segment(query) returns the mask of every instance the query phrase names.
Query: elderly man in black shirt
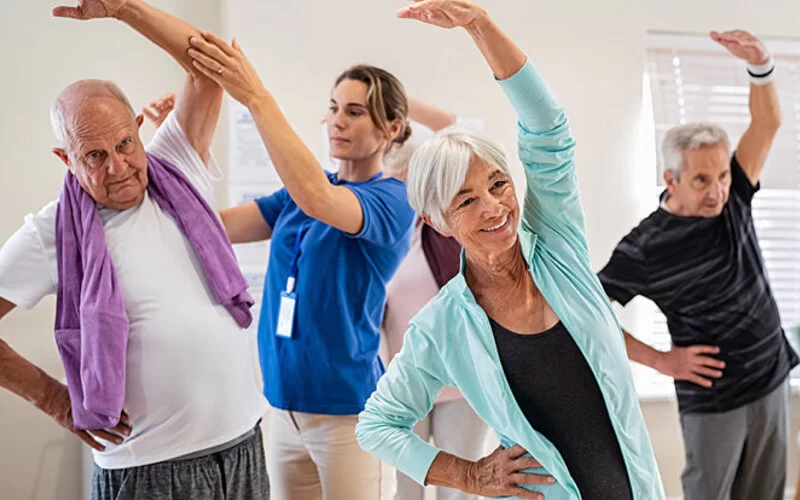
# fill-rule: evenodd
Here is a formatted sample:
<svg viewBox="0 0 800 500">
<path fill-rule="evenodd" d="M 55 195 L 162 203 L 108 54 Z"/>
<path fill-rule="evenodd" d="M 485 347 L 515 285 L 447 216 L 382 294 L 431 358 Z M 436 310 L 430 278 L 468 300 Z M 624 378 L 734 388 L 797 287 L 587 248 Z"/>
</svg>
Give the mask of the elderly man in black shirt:
<svg viewBox="0 0 800 500">
<path fill-rule="evenodd" d="M 629 358 L 675 378 L 687 460 L 682 478 L 685 500 L 736 499 L 781 500 L 785 484 L 788 423 L 788 375 L 799 360 L 786 339 L 767 278 L 753 223 L 750 201 L 759 189 L 759 177 L 780 124 L 780 107 L 773 77 L 774 63 L 762 42 L 743 31 L 710 34 L 735 56 L 746 61 L 751 79 L 750 98 L 751 122 L 732 155 L 726 133 L 716 124 L 693 124 L 677 126 L 667 133 L 663 145 L 666 188 L 659 207 L 620 242 L 607 266 L 600 272 L 600 279 L 609 297 L 625 305 L 637 294 L 652 299 L 667 317 L 673 348 L 668 352 L 657 351 L 625 332 Z"/>
</svg>

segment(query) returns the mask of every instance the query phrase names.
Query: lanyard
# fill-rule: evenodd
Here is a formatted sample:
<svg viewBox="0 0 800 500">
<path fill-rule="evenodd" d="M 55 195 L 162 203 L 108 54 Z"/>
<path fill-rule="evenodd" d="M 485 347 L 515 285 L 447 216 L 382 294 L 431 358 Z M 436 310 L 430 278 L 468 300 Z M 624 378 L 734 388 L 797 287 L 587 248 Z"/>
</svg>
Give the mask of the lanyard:
<svg viewBox="0 0 800 500">
<path fill-rule="evenodd" d="M 289 276 L 287 280 L 286 292 L 290 293 L 294 292 L 296 280 L 299 268 L 299 259 L 301 252 L 301 243 L 303 238 L 309 229 L 313 221 L 314 220 L 306 220 L 300 227 L 297 232 L 294 248 L 294 254 L 291 265 Z"/>
<path fill-rule="evenodd" d="M 304 222 L 297 231 L 294 248 L 294 254 L 291 265 L 289 276 L 287 280 L 286 292 L 290 294 L 294 292 L 299 269 L 299 260 L 301 252 L 301 244 L 304 237 L 308 231 L 311 225 L 315 220 L 311 219 Z M 382 176 L 383 172 L 379 172 L 365 182 L 370 182 L 376 180 Z M 334 180 L 334 184 L 338 184 L 339 180 Z"/>
</svg>

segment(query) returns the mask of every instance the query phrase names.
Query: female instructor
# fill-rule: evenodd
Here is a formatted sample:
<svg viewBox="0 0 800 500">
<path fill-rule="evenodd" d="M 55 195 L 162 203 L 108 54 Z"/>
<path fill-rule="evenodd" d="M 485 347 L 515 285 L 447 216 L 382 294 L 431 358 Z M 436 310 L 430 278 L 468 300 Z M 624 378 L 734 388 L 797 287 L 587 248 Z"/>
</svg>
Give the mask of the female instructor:
<svg viewBox="0 0 800 500">
<path fill-rule="evenodd" d="M 403 86 L 393 75 L 377 67 L 361 65 L 348 68 L 334 82 L 327 118 L 331 155 L 340 161 L 338 173 L 326 173 L 289 125 L 272 95 L 268 92 L 236 42 L 231 45 L 208 33 L 192 39 L 190 53 L 196 67 L 249 109 L 284 188 L 267 197 L 221 212 L 222 220 L 233 243 L 244 243 L 272 238 L 258 334 L 258 342 L 265 394 L 272 407 L 268 436 L 268 469 L 273 500 L 375 500 L 389 496 L 393 479 L 378 460 L 360 449 L 353 434 L 358 415 L 385 369 L 378 357 L 379 331 L 386 299 L 386 286 L 409 249 L 414 214 L 407 201 L 405 183 L 382 175 L 384 154 L 407 139 L 410 133 L 407 121 L 408 105 Z"/>
</svg>

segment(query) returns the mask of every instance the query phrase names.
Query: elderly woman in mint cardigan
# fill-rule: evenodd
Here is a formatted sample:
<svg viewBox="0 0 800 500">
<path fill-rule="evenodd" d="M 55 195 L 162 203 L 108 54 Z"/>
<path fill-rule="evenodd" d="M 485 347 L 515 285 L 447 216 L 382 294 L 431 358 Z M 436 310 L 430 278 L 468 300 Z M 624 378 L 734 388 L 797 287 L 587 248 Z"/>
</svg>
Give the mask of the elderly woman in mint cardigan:
<svg viewBox="0 0 800 500">
<path fill-rule="evenodd" d="M 520 208 L 504 154 L 497 144 L 468 130 L 449 128 L 421 146 L 411 160 L 408 182 L 409 201 L 423 219 L 445 235 L 453 236 L 464 248 L 460 273 L 413 319 L 401 349 L 362 412 L 355 432 L 362 447 L 422 484 L 445 486 L 488 497 L 505 496 L 528 499 L 662 499 L 664 494 L 654 455 L 640 410 L 621 332 L 606 296 L 590 266 L 582 207 L 579 199 L 574 158 L 575 143 L 562 108 L 521 50 L 498 28 L 483 9 L 467 0 L 425 0 L 402 9 L 398 15 L 446 28 L 463 27 L 475 41 L 518 115 L 519 153 L 527 180 L 524 209 Z M 428 413 L 443 385 L 456 386 L 481 418 L 498 433 L 502 447 L 475 463 L 443 452 L 418 438 L 411 428 Z"/>
</svg>

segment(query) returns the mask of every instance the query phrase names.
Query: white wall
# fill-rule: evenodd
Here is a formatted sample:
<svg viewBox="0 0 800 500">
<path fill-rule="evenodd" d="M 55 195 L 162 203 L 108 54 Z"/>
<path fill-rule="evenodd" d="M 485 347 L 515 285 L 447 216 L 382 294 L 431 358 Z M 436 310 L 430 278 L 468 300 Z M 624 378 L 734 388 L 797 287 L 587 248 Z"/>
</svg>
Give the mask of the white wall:
<svg viewBox="0 0 800 500">
<path fill-rule="evenodd" d="M 3 112 L 0 128 L 0 149 L 3 153 L 2 176 L 0 180 L 0 242 L 4 242 L 21 223 L 25 214 L 34 211 L 58 196 L 65 168 L 49 150 L 54 144 L 48 121 L 49 106 L 60 90 L 74 80 L 90 77 L 111 79 L 119 83 L 129 96 L 134 107 L 139 107 L 169 90 L 178 90 L 183 80 L 181 69 L 168 57 L 124 25 L 112 20 L 81 22 L 50 18 L 50 9 L 60 2 L 36 0 L 0 3 L 0 45 L 3 55 L 0 83 L 0 108 Z M 0 497 L 7 499 L 76 499 L 80 497 L 80 448 L 78 441 L 26 402 L 4 391 L 0 391 Z M 0 323 L 0 336 L 31 361 L 58 378 L 63 374 L 53 340 L 53 318 L 54 300 L 46 300 L 32 312 L 16 311 Z M 219 30 L 221 6 L 217 0 L 154 0 L 153 4 L 208 29 Z M 143 136 L 149 137 L 153 130 L 147 125 Z"/>
<path fill-rule="evenodd" d="M 607 0 L 602 2 L 586 0 L 486 0 L 484 5 L 534 60 L 568 110 L 577 139 L 580 180 L 589 229 L 592 263 L 599 269 L 620 237 L 656 204 L 652 198 L 653 164 L 640 158 L 652 146 L 639 140 L 645 30 L 701 31 L 739 27 L 770 36 L 800 36 L 800 4 L 793 0 L 734 1 L 730 0 Z M 155 4 L 201 25 L 237 37 L 301 136 L 319 152 L 319 120 L 326 109 L 331 82 L 346 65 L 362 62 L 375 63 L 399 75 L 410 94 L 466 115 L 481 116 L 511 154 L 515 151 L 513 112 L 466 35 L 394 19 L 394 11 L 406 2 L 365 0 L 272 2 L 260 0 L 160 0 Z M 137 106 L 180 83 L 180 72 L 169 59 L 127 29 L 112 22 L 80 23 L 49 19 L 50 2 L 4 2 L 0 8 L 0 38 L 4 52 L 0 99 L 5 116 L 0 126 L 0 141 L 7 165 L 0 187 L 0 241 L 4 241 L 25 215 L 57 195 L 63 171 L 49 150 L 52 145 L 47 120 L 47 107 L 60 88 L 76 79 L 89 76 L 112 78 L 121 84 Z M 5 498 L 58 498 L 77 498 L 78 445 L 23 401 L 0 392 L 0 480 Z M 52 302 L 47 302 L 31 313 L 16 312 L 0 324 L 0 335 L 21 352 L 53 374 L 60 366 L 52 341 Z M 677 415 L 673 403 L 648 403 L 643 406 L 670 496 L 679 494 L 678 476 L 683 463 Z M 217 155 L 224 160 L 226 135 L 219 133 Z"/>
</svg>

